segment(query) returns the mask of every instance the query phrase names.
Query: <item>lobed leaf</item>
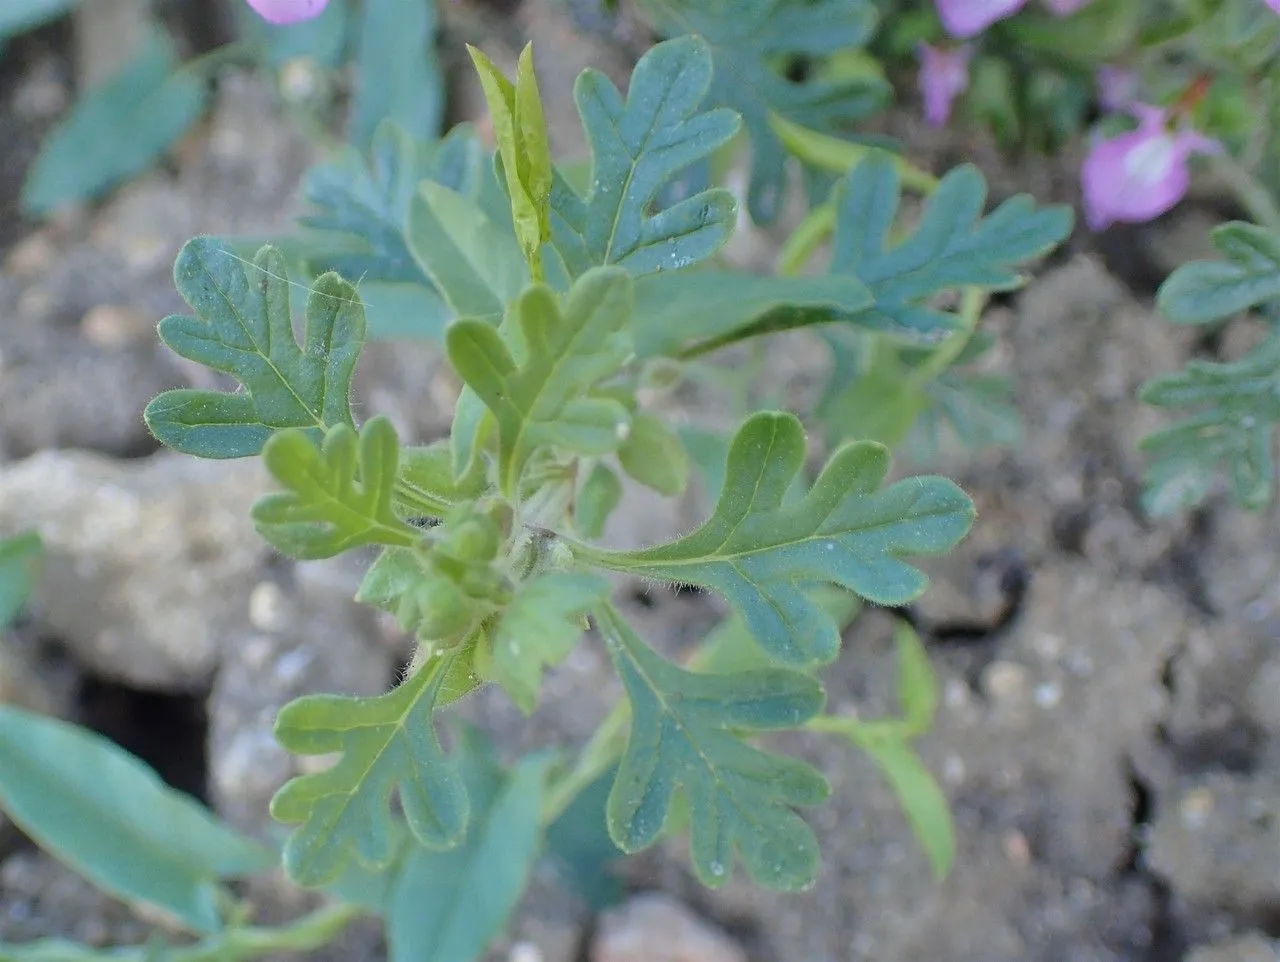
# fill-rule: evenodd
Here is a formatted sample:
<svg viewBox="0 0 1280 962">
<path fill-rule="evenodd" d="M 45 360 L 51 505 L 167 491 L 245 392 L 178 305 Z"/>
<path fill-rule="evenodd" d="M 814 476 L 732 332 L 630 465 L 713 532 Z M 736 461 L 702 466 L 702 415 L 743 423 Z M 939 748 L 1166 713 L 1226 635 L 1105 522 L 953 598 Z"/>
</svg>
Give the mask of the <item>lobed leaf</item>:
<svg viewBox="0 0 1280 962">
<path fill-rule="evenodd" d="M 595 575 L 565 571 L 551 571 L 525 583 L 491 629 L 493 677 L 526 715 L 534 711 L 544 668 L 557 664 L 566 657 L 585 629 L 585 616 L 591 608 L 607 598 L 610 586 L 607 580 Z"/>
<path fill-rule="evenodd" d="M 428 661 L 393 691 L 371 699 L 319 694 L 300 698 L 282 708 L 276 720 L 276 737 L 287 750 L 303 755 L 342 754 L 331 768 L 293 778 L 272 798 L 271 813 L 278 821 L 302 824 L 292 832 L 284 848 L 284 867 L 291 878 L 302 886 L 319 886 L 337 879 L 354 858 L 373 868 L 390 863 L 395 853 L 389 805 L 391 791 L 396 790 L 409 828 L 418 843 L 430 848 L 450 848 L 462 839 L 469 813 L 467 794 L 453 763 L 444 754 L 435 731 L 433 712 L 454 657 L 446 654 Z"/>
<path fill-rule="evenodd" d="M 552 241 L 571 276 L 578 277 L 594 266 L 617 264 L 636 274 L 678 269 L 707 258 L 726 242 L 733 228 L 736 206 L 732 193 L 723 189 L 705 189 L 662 210 L 654 210 L 660 189 L 676 174 L 728 142 L 738 130 L 738 118 L 728 109 L 698 110 L 713 79 L 711 56 L 706 44 L 691 36 L 654 45 L 636 64 L 625 101 L 610 81 L 595 69 L 582 72 L 573 91 L 591 149 L 592 165 L 589 190 L 582 196 L 557 171 L 550 195 Z"/>
<path fill-rule="evenodd" d="M 607 806 L 609 830 L 617 846 L 629 854 L 653 844 L 667 824 L 677 790 L 688 800 L 692 862 L 701 882 L 717 888 L 730 876 L 736 852 L 755 881 L 777 890 L 796 891 L 811 885 L 816 876 L 820 856 L 813 833 L 792 807 L 820 804 L 830 792 L 824 778 L 804 762 L 764 752 L 749 745 L 738 732 L 779 730 L 800 726 L 821 709 L 824 697 L 818 682 L 803 674 L 780 669 L 697 675 L 670 664 L 651 651 L 612 609 L 601 608 L 597 620 L 631 704 L 632 727 Z"/>
<path fill-rule="evenodd" d="M 458 753 L 473 814 L 464 841 L 449 851 L 435 851 L 417 846 L 410 849 L 401 868 L 387 910 L 388 962 L 465 962 L 482 957 L 487 944 L 500 933 L 522 895 L 543 837 L 540 819 L 543 784 L 549 759 L 546 754 L 527 756 L 509 772 L 503 772 L 491 750 L 476 733 L 464 733 Z"/>
<path fill-rule="evenodd" d="M 1162 285 L 1158 294 L 1158 307 L 1165 317 L 1178 324 L 1202 324 L 1219 320 L 1248 309 L 1280 298 L 1280 233 L 1242 222 L 1232 222 L 1216 227 L 1211 235 L 1213 246 L 1228 259 L 1224 261 L 1197 261 L 1181 265 Z"/>
<path fill-rule="evenodd" d="M 758 225 L 774 222 L 784 194 L 787 152 L 768 121 L 771 111 L 794 123 L 823 132 L 837 132 L 881 109 L 888 101 L 890 89 L 882 79 L 868 74 L 836 78 L 813 76 L 805 81 L 793 81 L 783 74 L 784 65 L 801 64 L 817 75 L 814 60 L 862 44 L 871 36 L 877 18 L 873 4 L 860 0 L 643 0 L 641 7 L 658 29 L 668 35 L 693 34 L 707 44 L 715 68 L 706 102 L 727 106 L 740 114 L 752 141 L 752 166 L 747 198 L 751 217 Z"/>
<path fill-rule="evenodd" d="M 530 287 L 512 304 L 503 332 L 481 319 L 463 319 L 452 324 L 445 335 L 448 352 L 455 369 L 493 415 L 499 434 L 499 465 L 502 491 L 514 499 L 523 469 L 535 450 L 556 446 L 582 454 L 604 454 L 614 450 L 625 437 L 630 423 L 629 413 L 617 400 L 589 395 L 596 382 L 620 369 L 632 353 L 625 329 L 631 316 L 634 289 L 629 275 L 619 267 L 590 270 L 572 286 L 562 311 L 555 293 L 543 284 Z"/>
<path fill-rule="evenodd" d="M 1275 485 L 1272 432 L 1280 421 L 1280 336 L 1272 334 L 1240 361 L 1221 363 L 1194 360 L 1181 372 L 1152 379 L 1142 386 L 1140 397 L 1156 407 L 1198 409 L 1189 418 L 1144 438 L 1139 447 L 1153 459 L 1144 475 L 1144 504 L 1153 515 L 1165 515 L 1200 504 L 1210 493 L 1214 479 L 1222 466 L 1227 468 L 1236 502 L 1247 509 L 1257 509 L 1272 501 Z"/>
<path fill-rule="evenodd" d="M 262 249 L 247 268 L 223 241 L 200 236 L 185 244 L 175 263 L 175 284 L 197 317 L 172 315 L 159 322 L 159 338 L 180 356 L 236 378 L 244 388 L 237 393 L 192 389 L 168 390 L 149 402 L 143 415 L 157 440 L 178 451 L 206 458 L 236 458 L 257 455 L 275 431 L 301 427 L 317 437 L 331 426 L 352 423 L 349 396 L 353 372 L 365 339 L 365 316 L 354 288 L 331 272 L 315 280 L 308 298 L 303 343 L 295 341 L 290 305 L 289 283 L 280 253 L 269 246 Z"/>
<path fill-rule="evenodd" d="M 151 768 L 95 732 L 8 706 L 0 706 L 0 807 L 39 845 L 108 892 L 123 899 L 147 903 L 168 913 L 194 932 L 209 933 L 222 928 L 218 880 L 263 871 L 275 862 L 272 853 L 226 827 L 196 801 L 166 786 Z"/>
<path fill-rule="evenodd" d="M 306 559 L 328 558 L 358 547 L 377 544 L 410 547 L 418 541 L 418 531 L 400 519 L 393 508 L 400 448 L 391 421 L 378 415 L 365 424 L 358 434 L 348 424 L 332 427 L 319 448 L 308 434 L 296 429 L 280 432 L 269 439 L 263 450 L 263 461 L 269 471 L 288 491 L 268 495 L 256 501 L 251 512 L 256 530 L 273 546 L 290 557 Z"/>
<path fill-rule="evenodd" d="M 27 173 L 20 200 L 25 214 L 46 214 L 70 202 L 97 197 L 120 182 L 146 170 L 194 125 L 204 112 L 208 97 L 208 84 L 198 73 L 180 71 L 173 43 L 161 31 L 152 31 L 136 57 L 108 79 L 84 93 L 66 117 L 48 134 Z"/>
<path fill-rule="evenodd" d="M 897 217 L 901 194 L 899 175 L 891 159 L 875 154 L 854 167 L 838 184 L 833 195 L 836 217 L 830 273 L 854 275 L 870 289 L 876 303 L 854 321 L 869 328 L 916 334 L 938 333 L 954 326 L 952 315 L 927 303 L 935 296 L 964 286 L 1000 291 L 1018 288 L 1023 280 L 1014 267 L 1044 254 L 1069 234 L 1074 220 L 1070 208 L 1062 205 L 1037 209 L 1029 195 L 1012 196 L 984 218 L 986 185 L 977 168 L 966 163 L 946 174 L 927 201 L 915 231 L 903 241 L 890 247 L 889 236 Z"/>
<path fill-rule="evenodd" d="M 783 499 L 803 467 L 806 441 L 801 423 L 790 414 L 761 412 L 746 420 L 731 443 L 724 485 L 711 518 L 691 534 L 664 545 L 627 553 L 577 546 L 575 552 L 601 566 L 638 575 L 715 589 L 739 612 L 758 641 L 773 658 L 791 665 L 831 662 L 839 650 L 839 633 L 831 616 L 805 591 L 814 584 L 836 584 L 878 604 L 899 605 L 916 598 L 928 584 L 924 574 L 904 561 L 904 556 L 941 554 L 955 545 L 970 527 L 974 514 L 972 502 L 954 483 L 941 477 L 912 477 L 880 489 L 889 467 L 888 449 L 874 442 L 854 442 L 837 449 L 811 488 L 800 500 L 788 503 Z"/>
<path fill-rule="evenodd" d="M 701 269 L 645 275 L 636 280 L 635 340 L 638 356 L 672 355 L 690 351 L 704 353 L 715 345 L 807 325 L 858 317 L 874 303 L 871 293 L 857 278 L 849 276 L 807 277 L 759 276 L 734 271 Z"/>
</svg>

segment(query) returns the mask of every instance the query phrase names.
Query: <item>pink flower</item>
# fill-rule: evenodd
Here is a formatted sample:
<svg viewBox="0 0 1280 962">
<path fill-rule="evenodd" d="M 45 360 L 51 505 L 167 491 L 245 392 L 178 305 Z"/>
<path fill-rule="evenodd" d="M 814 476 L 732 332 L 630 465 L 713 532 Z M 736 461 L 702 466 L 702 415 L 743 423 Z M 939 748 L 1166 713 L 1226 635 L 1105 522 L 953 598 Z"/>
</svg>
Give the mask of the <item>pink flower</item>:
<svg viewBox="0 0 1280 962">
<path fill-rule="evenodd" d="M 1195 152 L 1213 153 L 1222 150 L 1218 143 L 1190 129 L 1169 130 L 1165 111 L 1143 104 L 1134 104 L 1129 108 L 1139 121 L 1138 129 L 1110 138 L 1096 138 L 1082 168 L 1083 201 L 1087 221 L 1091 229 L 1099 231 L 1116 222 L 1138 223 L 1148 221 L 1172 209 L 1185 194 L 1189 186 L 1188 158 Z"/>
<path fill-rule="evenodd" d="M 964 44 L 951 49 L 935 47 L 921 42 L 917 49 L 920 65 L 918 85 L 924 99 L 924 110 L 927 123 L 936 127 L 944 125 L 948 119 L 953 99 L 966 89 L 969 83 L 969 72 L 968 67 L 971 51 L 970 45 Z"/>
<path fill-rule="evenodd" d="M 935 0 L 937 11 L 944 27 L 952 36 L 959 38 L 967 38 L 980 33 L 992 24 L 1015 13 L 1025 5 L 1026 0 Z"/>
<path fill-rule="evenodd" d="M 1267 5 L 1274 11 L 1280 15 L 1280 0 L 1266 0 Z"/>
<path fill-rule="evenodd" d="M 1135 101 L 1139 82 L 1138 75 L 1131 69 L 1109 65 L 1105 65 L 1097 69 L 1095 78 L 1102 107 L 1109 111 L 1118 111 L 1127 109 Z"/>
<path fill-rule="evenodd" d="M 247 0 L 250 6 L 267 22 L 279 25 L 290 24 L 315 18 L 323 12 L 329 0 Z"/>
</svg>

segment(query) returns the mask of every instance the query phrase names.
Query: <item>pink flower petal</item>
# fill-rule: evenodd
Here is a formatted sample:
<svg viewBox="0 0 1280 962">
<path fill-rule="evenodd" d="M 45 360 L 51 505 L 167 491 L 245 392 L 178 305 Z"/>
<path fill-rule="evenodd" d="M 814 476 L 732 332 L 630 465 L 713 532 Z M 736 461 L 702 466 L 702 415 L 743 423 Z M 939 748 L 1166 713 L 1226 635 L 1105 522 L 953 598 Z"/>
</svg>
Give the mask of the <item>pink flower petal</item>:
<svg viewBox="0 0 1280 962">
<path fill-rule="evenodd" d="M 315 18 L 323 12 L 329 0 L 247 0 L 250 6 L 267 22 L 279 25 L 290 24 Z"/>
<path fill-rule="evenodd" d="M 938 13 L 944 27 L 953 37 L 966 38 L 982 32 L 992 24 L 1015 13 L 1025 5 L 1026 0 L 935 0 Z"/>
<path fill-rule="evenodd" d="M 922 43 L 916 48 L 920 61 L 918 85 L 923 96 L 925 116 L 928 123 L 935 127 L 944 125 L 949 116 L 953 99 L 967 88 L 969 81 L 968 66 L 972 48 L 967 44 L 949 49 L 936 47 Z"/>
<path fill-rule="evenodd" d="M 1267 5 L 1274 11 L 1280 15 L 1280 0 L 1266 0 Z"/>
<path fill-rule="evenodd" d="M 1187 160 L 1194 152 L 1213 152 L 1221 149 L 1217 143 L 1192 130 L 1170 131 L 1165 126 L 1165 111 L 1137 103 L 1132 109 L 1139 119 L 1139 129 L 1110 138 L 1097 138 L 1084 162 L 1081 173 L 1086 220 L 1092 230 L 1099 231 L 1116 222 L 1138 223 L 1151 220 L 1171 210 L 1185 194 L 1191 181 Z"/>
</svg>

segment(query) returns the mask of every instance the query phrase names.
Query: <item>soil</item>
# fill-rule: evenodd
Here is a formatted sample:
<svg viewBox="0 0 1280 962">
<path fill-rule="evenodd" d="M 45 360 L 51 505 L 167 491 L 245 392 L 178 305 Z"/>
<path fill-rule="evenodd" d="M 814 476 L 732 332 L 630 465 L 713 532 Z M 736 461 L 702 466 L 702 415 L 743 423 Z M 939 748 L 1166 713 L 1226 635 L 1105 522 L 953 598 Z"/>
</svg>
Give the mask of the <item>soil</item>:
<svg viewBox="0 0 1280 962">
<path fill-rule="evenodd" d="M 1220 497 L 1188 516 L 1155 521 L 1141 512 L 1139 438 L 1159 421 L 1134 398 L 1142 380 L 1231 345 L 1207 344 L 1161 320 L 1151 305 L 1155 286 L 1171 266 L 1204 251 L 1204 230 L 1223 210 L 1211 195 L 1154 224 L 1095 237 L 1080 232 L 1038 267 L 1025 289 L 996 299 L 983 324 L 998 340 L 993 365 L 1014 378 L 1027 441 L 1017 451 L 945 451 L 934 470 L 958 479 L 980 507 L 974 533 L 953 556 L 930 563 L 933 589 L 907 612 L 929 646 L 944 694 L 937 724 L 919 747 L 950 798 L 960 838 L 956 869 L 936 881 L 889 790 L 866 759 L 846 746 L 789 736 L 781 745 L 816 762 L 832 781 L 833 801 L 811 815 L 825 857 L 821 881 L 805 895 L 770 895 L 737 878 L 713 894 L 695 883 L 677 841 L 626 864 L 628 891 L 662 890 L 727 932 L 753 962 L 1165 962 L 1272 958 L 1280 931 L 1280 587 L 1280 522 L 1275 509 L 1248 516 Z M 0 697 L 88 723 L 145 757 L 167 778 L 251 833 L 266 831 L 266 799 L 294 769 L 269 735 L 275 709 L 304 691 L 377 692 L 394 678 L 406 652 L 394 630 L 348 602 L 366 559 L 292 565 L 268 554 L 247 522 L 247 505 L 266 483 L 254 465 L 199 465 L 155 449 L 139 418 L 146 400 L 165 387 L 209 382 L 156 344 L 154 320 L 181 307 L 168 272 L 179 246 L 197 232 L 264 236 L 288 228 L 299 207 L 296 182 L 317 151 L 283 118 L 269 79 L 226 71 L 211 116 L 159 167 L 111 196 L 38 225 L 16 213 L 19 180 L 41 136 L 73 96 L 68 30 L 58 26 L 10 45 L 0 73 L 0 534 L 35 525 L 50 543 L 49 571 L 28 615 L 0 641 Z M 526 37 L 535 38 L 553 138 L 563 152 L 582 147 L 569 93 L 573 75 L 590 64 L 623 81 L 644 36 L 634 22 L 555 0 L 441 4 L 453 119 L 480 116 L 481 102 L 456 52 L 466 39 L 510 67 Z M 63 934 L 101 945 L 139 942 L 149 926 L 0 825 L 0 940 Z M 496 691 L 471 698 L 462 713 L 496 735 L 505 751 L 581 742 L 620 694 L 600 647 L 589 640 L 547 679 L 541 710 L 529 722 Z M 430 344 L 371 345 L 356 385 L 363 411 L 386 413 L 423 442 L 443 435 L 458 387 Z M 1077 149 L 1057 158 L 1006 158 L 982 142 L 924 128 L 906 103 L 883 122 L 932 171 L 971 159 L 986 171 L 996 200 L 1027 189 L 1043 201 L 1076 202 Z M 540 870 L 509 933 L 494 945 L 491 958 L 575 962 L 592 956 L 593 915 Z M 872 716 L 895 710 L 890 617 L 873 609 L 855 623 L 826 681 L 832 709 Z M 666 651 L 684 651 L 723 611 L 707 596 L 624 584 L 623 598 L 641 633 Z M 690 526 L 706 508 L 696 493 L 674 505 L 630 492 L 610 534 L 619 543 L 641 543 Z M 778 338 L 771 385 L 798 399 L 819 383 L 826 357 L 808 334 Z M 385 956 L 375 926 L 360 926 L 319 958 L 373 962 Z M 745 227 L 731 249 L 742 264 L 767 263 L 786 225 L 764 232 Z M 276 879 L 250 888 L 265 917 L 286 917 L 302 907 Z M 725 417 L 723 398 L 670 400 L 685 417 Z"/>
</svg>

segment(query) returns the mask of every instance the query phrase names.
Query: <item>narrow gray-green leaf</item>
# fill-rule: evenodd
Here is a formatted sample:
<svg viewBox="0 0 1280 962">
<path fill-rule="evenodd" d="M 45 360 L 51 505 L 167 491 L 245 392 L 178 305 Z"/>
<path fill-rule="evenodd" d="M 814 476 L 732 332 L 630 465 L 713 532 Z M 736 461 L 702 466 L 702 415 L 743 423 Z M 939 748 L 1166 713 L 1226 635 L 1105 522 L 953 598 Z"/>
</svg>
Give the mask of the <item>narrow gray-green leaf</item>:
<svg viewBox="0 0 1280 962">
<path fill-rule="evenodd" d="M 197 73 L 179 71 L 172 42 L 158 30 L 151 35 L 138 56 L 116 74 L 83 95 L 72 110 L 46 138 L 27 173 L 22 192 L 22 208 L 29 214 L 45 214 L 69 202 L 96 197 L 120 182 L 146 170 L 201 117 L 207 101 L 207 82 Z"/>
<path fill-rule="evenodd" d="M 103 737 L 74 725 L 0 705 L 0 807 L 29 835 L 46 849 L 105 890 L 124 899 L 148 903 L 169 913 L 195 932 L 215 932 L 221 927 L 217 880 L 265 870 L 275 861 L 272 853 L 233 832 L 192 799 L 164 785 L 153 770 Z"/>
<path fill-rule="evenodd" d="M 444 86 L 435 51 L 436 16 L 434 4 L 420 0 L 362 0 L 359 48 L 356 56 L 358 83 L 348 134 L 351 142 L 362 146 L 369 143 L 382 120 L 391 119 L 412 136 L 421 140 L 434 139 L 440 134 L 444 109 Z"/>
</svg>

